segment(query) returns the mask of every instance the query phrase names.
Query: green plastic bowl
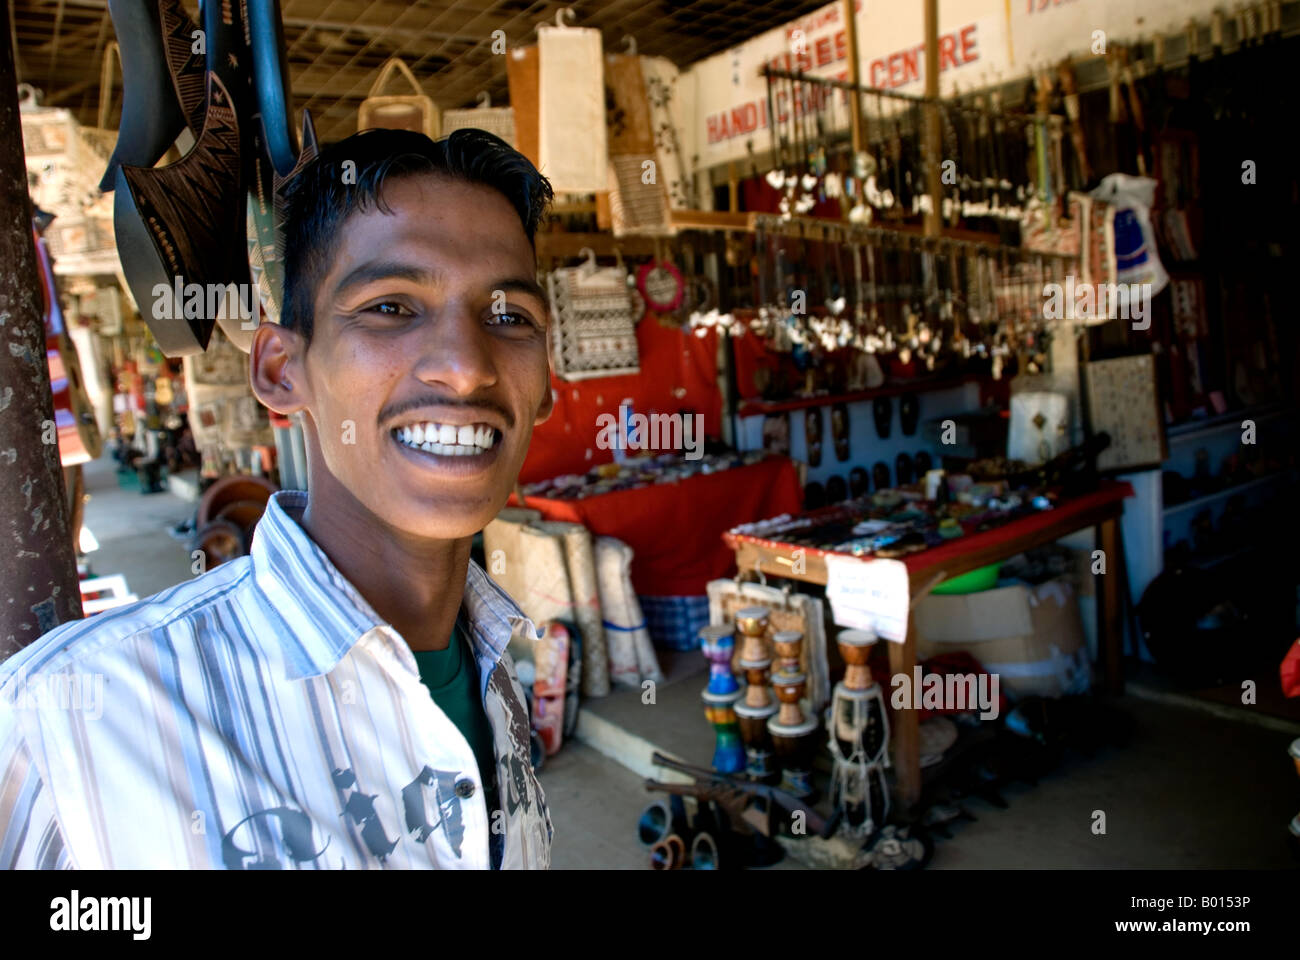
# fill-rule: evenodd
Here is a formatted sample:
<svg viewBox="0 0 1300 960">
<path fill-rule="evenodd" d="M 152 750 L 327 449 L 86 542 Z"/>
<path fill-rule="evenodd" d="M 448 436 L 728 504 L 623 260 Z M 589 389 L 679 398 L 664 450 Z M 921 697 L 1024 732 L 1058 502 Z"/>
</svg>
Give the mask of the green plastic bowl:
<svg viewBox="0 0 1300 960">
<path fill-rule="evenodd" d="M 996 586 L 999 577 L 1002 561 L 991 564 L 971 571 L 943 582 L 934 588 L 931 592 L 938 595 L 957 595 L 978 592 L 991 589 Z"/>
</svg>

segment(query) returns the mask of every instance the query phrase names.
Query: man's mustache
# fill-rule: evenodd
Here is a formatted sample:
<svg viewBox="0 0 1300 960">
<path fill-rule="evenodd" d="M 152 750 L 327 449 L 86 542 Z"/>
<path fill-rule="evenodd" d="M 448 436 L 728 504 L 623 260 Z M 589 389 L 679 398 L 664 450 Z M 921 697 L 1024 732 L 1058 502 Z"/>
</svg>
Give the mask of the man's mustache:
<svg viewBox="0 0 1300 960">
<path fill-rule="evenodd" d="M 486 398 L 476 399 L 429 397 L 419 397 L 390 404 L 381 409 L 378 416 L 378 421 L 381 425 L 390 420 L 416 409 L 437 407 L 446 408 L 465 408 L 477 411 L 489 411 L 500 416 L 508 428 L 513 428 L 515 421 L 513 413 L 506 407 L 493 400 Z"/>
</svg>

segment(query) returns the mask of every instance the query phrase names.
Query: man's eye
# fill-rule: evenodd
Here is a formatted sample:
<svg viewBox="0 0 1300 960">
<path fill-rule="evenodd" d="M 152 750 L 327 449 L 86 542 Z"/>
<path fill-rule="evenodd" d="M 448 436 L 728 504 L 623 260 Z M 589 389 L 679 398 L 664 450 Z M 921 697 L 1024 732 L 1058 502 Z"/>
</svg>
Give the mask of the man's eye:
<svg viewBox="0 0 1300 960">
<path fill-rule="evenodd" d="M 517 326 L 530 325 L 532 322 L 528 316 L 522 313 L 512 312 L 497 313 L 493 312 L 491 315 L 493 324 L 497 324 L 509 326 Z"/>
<path fill-rule="evenodd" d="M 409 315 L 410 311 L 403 305 L 399 303 L 389 301 L 385 301 L 373 305 L 366 308 L 364 312 L 378 314 L 393 317 L 397 317 Z"/>
</svg>

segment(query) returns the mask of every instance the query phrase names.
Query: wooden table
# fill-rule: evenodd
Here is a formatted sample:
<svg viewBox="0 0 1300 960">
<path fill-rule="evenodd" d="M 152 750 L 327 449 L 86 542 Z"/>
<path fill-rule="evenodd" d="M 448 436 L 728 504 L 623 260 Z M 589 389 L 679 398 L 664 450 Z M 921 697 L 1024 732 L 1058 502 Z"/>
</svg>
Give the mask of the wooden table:
<svg viewBox="0 0 1300 960">
<path fill-rule="evenodd" d="M 1093 526 L 1106 559 L 1105 573 L 1097 590 L 1099 642 L 1106 691 L 1117 695 L 1123 690 L 1121 585 L 1124 569 L 1119 529 L 1124 499 L 1134 493 L 1128 483 L 1106 482 L 1095 492 L 1060 503 L 1052 509 L 1019 518 L 993 530 L 966 535 L 939 546 L 901 558 L 908 571 L 912 609 L 943 579 L 949 579 Z M 737 569 L 827 584 L 826 551 L 745 535 L 726 533 L 723 538 L 736 555 Z M 898 797 L 905 808 L 912 808 L 920 798 L 921 788 L 918 711 L 906 708 L 895 713 L 893 758 L 898 778 Z M 909 611 L 906 641 L 888 644 L 891 672 L 911 677 L 916 661 L 915 617 Z M 795 573 L 795 550 L 802 550 L 801 573 Z"/>
</svg>

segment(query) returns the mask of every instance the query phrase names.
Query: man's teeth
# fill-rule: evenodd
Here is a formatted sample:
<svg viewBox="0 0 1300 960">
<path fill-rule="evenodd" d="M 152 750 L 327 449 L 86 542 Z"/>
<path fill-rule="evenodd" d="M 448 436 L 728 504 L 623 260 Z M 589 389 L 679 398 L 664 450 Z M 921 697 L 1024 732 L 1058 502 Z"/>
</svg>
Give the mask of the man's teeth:
<svg viewBox="0 0 1300 960">
<path fill-rule="evenodd" d="M 497 431 L 492 427 L 485 425 L 464 425 L 460 426 L 428 422 L 401 427 L 393 431 L 395 439 L 404 444 L 438 455 L 450 456 L 479 454 L 491 449 L 497 439 Z"/>
</svg>

